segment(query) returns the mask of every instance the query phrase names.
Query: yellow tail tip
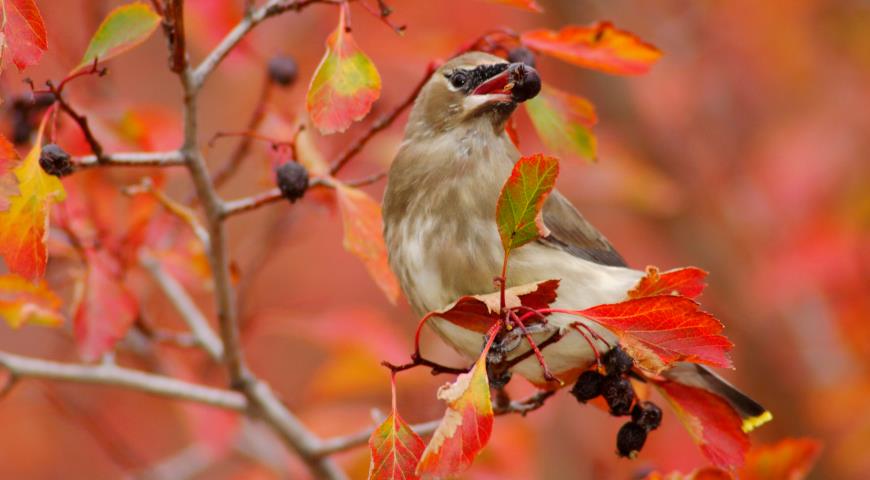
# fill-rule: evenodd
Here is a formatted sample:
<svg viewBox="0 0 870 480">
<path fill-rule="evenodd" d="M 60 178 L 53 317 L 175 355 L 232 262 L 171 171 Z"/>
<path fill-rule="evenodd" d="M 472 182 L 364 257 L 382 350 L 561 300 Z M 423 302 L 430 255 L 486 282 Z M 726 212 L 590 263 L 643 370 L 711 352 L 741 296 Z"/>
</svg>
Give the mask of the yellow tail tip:
<svg viewBox="0 0 870 480">
<path fill-rule="evenodd" d="M 748 433 L 773 419 L 772 413 L 768 411 L 764 411 L 762 414 L 744 419 L 742 425 L 742 430 L 746 433 Z"/>
</svg>

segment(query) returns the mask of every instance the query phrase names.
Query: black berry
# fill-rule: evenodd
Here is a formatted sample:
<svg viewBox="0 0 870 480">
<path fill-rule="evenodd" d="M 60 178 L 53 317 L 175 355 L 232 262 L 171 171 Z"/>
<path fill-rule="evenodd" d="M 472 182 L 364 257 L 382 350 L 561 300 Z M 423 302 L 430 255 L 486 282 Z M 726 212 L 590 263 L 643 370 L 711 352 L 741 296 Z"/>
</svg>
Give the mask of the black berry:
<svg viewBox="0 0 870 480">
<path fill-rule="evenodd" d="M 616 346 L 604 355 L 602 359 L 608 374 L 612 374 L 619 375 L 627 372 L 633 367 L 633 360 L 621 347 Z"/>
<path fill-rule="evenodd" d="M 269 61 L 268 68 L 269 79 L 278 85 L 286 87 L 292 85 L 295 81 L 298 75 L 298 67 L 296 62 L 292 57 L 286 56 L 276 56 Z"/>
<path fill-rule="evenodd" d="M 584 403 L 600 395 L 605 377 L 599 372 L 593 370 L 589 370 L 582 373 L 578 378 L 571 391 L 571 393 L 579 401 Z"/>
<path fill-rule="evenodd" d="M 42 169 L 47 173 L 58 177 L 62 177 L 71 174 L 74 169 L 69 154 L 56 144 L 47 144 L 42 147 L 40 154 L 39 162 Z"/>
<path fill-rule="evenodd" d="M 648 401 L 644 401 L 636 404 L 632 410 L 632 421 L 644 428 L 648 431 L 657 429 L 660 426 L 662 418 L 662 411 L 658 406 Z"/>
<path fill-rule="evenodd" d="M 11 134 L 13 143 L 20 146 L 29 142 L 33 131 L 33 127 L 28 119 L 27 113 L 13 108 L 12 113 L 12 134 Z"/>
<path fill-rule="evenodd" d="M 47 108 L 52 105 L 55 101 L 55 97 L 53 93 L 47 92 L 42 92 L 33 94 L 32 104 L 35 109 L 43 109 Z"/>
<path fill-rule="evenodd" d="M 623 457 L 634 458 L 642 448 L 647 438 L 647 430 L 635 423 L 630 421 L 623 425 L 620 429 L 617 435 L 617 446 L 618 454 Z"/>
<path fill-rule="evenodd" d="M 295 162 L 288 162 L 277 167 L 275 172 L 276 176 L 276 182 L 283 196 L 292 203 L 302 197 L 307 189 L 309 184 L 309 176 L 307 170 L 301 165 Z"/>
<path fill-rule="evenodd" d="M 635 397 L 633 388 L 629 379 L 614 375 L 608 375 L 603 381 L 601 393 L 610 408 L 612 416 L 624 416 L 629 414 Z"/>
<path fill-rule="evenodd" d="M 507 58 L 509 62 L 514 63 L 522 63 L 531 67 L 535 67 L 536 59 L 535 54 L 530 50 L 524 47 L 518 47 L 511 50 L 510 51 Z"/>
</svg>

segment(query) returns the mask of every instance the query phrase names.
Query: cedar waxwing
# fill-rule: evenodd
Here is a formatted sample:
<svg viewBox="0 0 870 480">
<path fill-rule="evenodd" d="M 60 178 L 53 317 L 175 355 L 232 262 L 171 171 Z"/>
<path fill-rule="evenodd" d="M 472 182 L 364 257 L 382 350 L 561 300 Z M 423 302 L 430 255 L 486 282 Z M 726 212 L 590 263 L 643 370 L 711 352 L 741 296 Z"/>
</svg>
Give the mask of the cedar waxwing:
<svg viewBox="0 0 870 480">
<path fill-rule="evenodd" d="M 461 54 L 440 67 L 429 79 L 414 103 L 399 152 L 391 166 L 383 206 L 384 232 L 390 264 L 416 314 L 444 308 L 462 296 L 490 293 L 496 290 L 492 279 L 501 271 L 503 252 L 495 220 L 496 203 L 502 187 L 520 154 L 505 132 L 505 124 L 519 103 L 538 95 L 541 80 L 534 68 L 480 52 Z M 555 189 L 543 206 L 543 220 L 551 234 L 511 252 L 506 283 L 508 287 L 559 278 L 558 298 L 550 307 L 575 310 L 622 301 L 645 273 L 629 268 L 607 240 Z M 564 382 L 572 382 L 596 360 L 590 344 L 567 324 L 580 321 L 614 346 L 618 342 L 613 333 L 596 323 L 575 316 L 552 314 L 546 324 L 528 327 L 538 344 L 560 327 L 567 335 L 541 351 L 551 371 Z M 681 362 L 663 374 L 673 380 L 712 391 L 726 399 L 744 419 L 746 430 L 770 418 L 765 409 L 702 365 Z M 448 343 L 467 358 L 478 358 L 484 343 L 483 335 L 435 317 L 428 323 Z M 511 369 L 539 386 L 548 386 L 541 366 L 533 355 Z M 493 346 L 512 358 L 529 350 L 516 328 Z M 598 351 L 607 351 L 606 343 L 598 341 Z"/>
</svg>

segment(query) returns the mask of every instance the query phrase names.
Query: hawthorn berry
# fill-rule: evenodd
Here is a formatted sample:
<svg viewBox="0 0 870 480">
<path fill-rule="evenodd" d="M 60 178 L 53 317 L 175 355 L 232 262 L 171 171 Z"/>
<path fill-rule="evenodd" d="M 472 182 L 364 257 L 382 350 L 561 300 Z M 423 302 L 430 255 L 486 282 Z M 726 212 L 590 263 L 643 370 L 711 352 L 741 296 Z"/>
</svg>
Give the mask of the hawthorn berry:
<svg viewBox="0 0 870 480">
<path fill-rule="evenodd" d="M 629 421 L 621 427 L 617 435 L 617 451 L 620 456 L 630 458 L 634 458 L 642 448 L 647 438 L 647 430 L 633 421 Z"/>
<path fill-rule="evenodd" d="M 632 421 L 649 431 L 657 429 L 660 426 L 662 418 L 662 411 L 658 406 L 648 401 L 644 401 L 636 404 L 632 410 Z"/>
<path fill-rule="evenodd" d="M 604 378 L 601 388 L 601 393 L 608 405 L 613 416 L 623 416 L 628 415 L 631 411 L 631 407 L 635 397 L 634 391 L 630 381 L 628 379 L 621 376 L 611 374 Z"/>
<path fill-rule="evenodd" d="M 62 177 L 73 173 L 74 169 L 70 155 L 59 146 L 53 143 L 44 145 L 41 150 L 39 159 L 39 163 L 42 169 L 47 173 L 58 177 Z"/>
<path fill-rule="evenodd" d="M 605 378 L 602 374 L 594 370 L 587 370 L 579 376 L 570 393 L 580 402 L 584 403 L 600 395 L 602 390 L 602 385 Z"/>
<path fill-rule="evenodd" d="M 276 183 L 280 190 L 284 198 L 293 203 L 303 196 L 309 185 L 309 176 L 307 171 L 304 166 L 296 162 L 289 162 L 278 166 L 275 171 L 276 179 Z"/>
<path fill-rule="evenodd" d="M 518 47 L 513 49 L 508 52 L 507 60 L 512 63 L 522 63 L 531 67 L 535 67 L 536 59 L 535 55 L 532 51 L 527 48 L 523 47 Z"/>
<path fill-rule="evenodd" d="M 617 345 L 605 354 L 602 359 L 608 374 L 620 375 L 629 371 L 633 365 L 633 360 L 622 348 Z"/>
<path fill-rule="evenodd" d="M 298 66 L 296 62 L 292 57 L 286 56 L 276 56 L 269 61 L 268 70 L 269 77 L 271 81 L 283 87 L 288 87 L 294 83 L 298 75 Z"/>
</svg>

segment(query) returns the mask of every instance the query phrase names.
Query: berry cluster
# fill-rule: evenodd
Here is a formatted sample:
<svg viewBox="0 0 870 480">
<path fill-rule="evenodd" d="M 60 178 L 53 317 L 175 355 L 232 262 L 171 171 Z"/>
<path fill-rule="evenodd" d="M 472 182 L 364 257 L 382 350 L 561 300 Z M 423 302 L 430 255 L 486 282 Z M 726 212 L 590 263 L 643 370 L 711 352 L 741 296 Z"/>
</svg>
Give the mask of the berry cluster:
<svg viewBox="0 0 870 480">
<path fill-rule="evenodd" d="M 633 458 L 641 449 L 645 443 L 648 432 L 657 428 L 661 424 L 662 412 L 659 407 L 648 401 L 638 401 L 628 375 L 633 365 L 631 357 L 617 345 L 601 357 L 606 376 L 596 370 L 589 370 L 580 375 L 571 392 L 580 402 L 584 403 L 599 396 L 604 398 L 613 416 L 624 416 L 631 415 L 632 420 L 623 425 L 617 434 L 617 449 L 620 456 Z"/>
</svg>

